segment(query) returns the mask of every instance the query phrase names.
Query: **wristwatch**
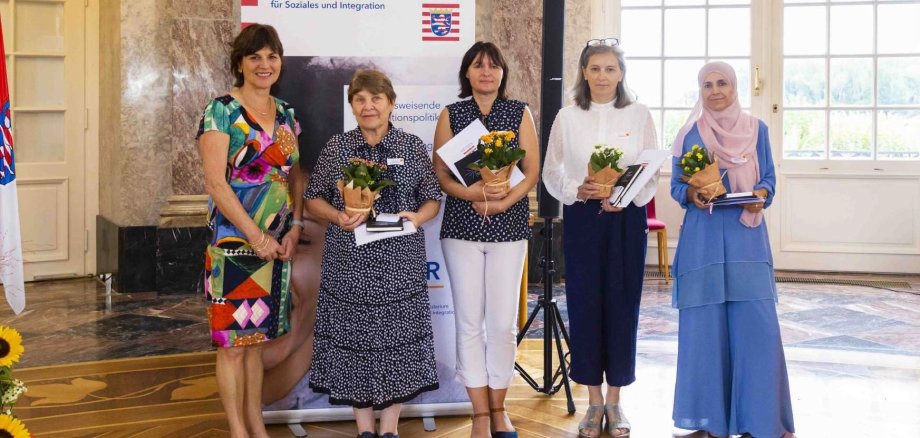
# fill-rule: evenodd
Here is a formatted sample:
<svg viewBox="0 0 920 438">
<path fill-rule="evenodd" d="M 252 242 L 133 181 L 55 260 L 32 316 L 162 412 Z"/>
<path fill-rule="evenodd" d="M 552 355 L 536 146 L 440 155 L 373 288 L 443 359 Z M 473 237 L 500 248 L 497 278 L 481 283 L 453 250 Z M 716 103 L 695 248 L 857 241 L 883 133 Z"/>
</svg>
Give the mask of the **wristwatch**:
<svg viewBox="0 0 920 438">
<path fill-rule="evenodd" d="M 296 225 L 297 225 L 301 226 L 302 230 L 304 227 L 304 223 L 302 220 L 292 219 L 291 223 L 292 227 Z"/>
</svg>

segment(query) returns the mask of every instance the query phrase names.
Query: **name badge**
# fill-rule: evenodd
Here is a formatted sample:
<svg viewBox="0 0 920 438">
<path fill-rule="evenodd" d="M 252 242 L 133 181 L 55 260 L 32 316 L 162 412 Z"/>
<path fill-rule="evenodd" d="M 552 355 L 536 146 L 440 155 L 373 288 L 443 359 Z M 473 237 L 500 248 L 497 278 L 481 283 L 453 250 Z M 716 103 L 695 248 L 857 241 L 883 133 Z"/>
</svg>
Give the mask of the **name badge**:
<svg viewBox="0 0 920 438">
<path fill-rule="evenodd" d="M 388 166 L 395 165 L 404 165 L 404 159 L 402 158 L 388 158 L 387 160 L 387 164 Z"/>
<path fill-rule="evenodd" d="M 744 157 L 732 157 L 731 156 L 730 161 L 735 164 L 739 164 L 746 163 L 748 160 Z"/>
</svg>

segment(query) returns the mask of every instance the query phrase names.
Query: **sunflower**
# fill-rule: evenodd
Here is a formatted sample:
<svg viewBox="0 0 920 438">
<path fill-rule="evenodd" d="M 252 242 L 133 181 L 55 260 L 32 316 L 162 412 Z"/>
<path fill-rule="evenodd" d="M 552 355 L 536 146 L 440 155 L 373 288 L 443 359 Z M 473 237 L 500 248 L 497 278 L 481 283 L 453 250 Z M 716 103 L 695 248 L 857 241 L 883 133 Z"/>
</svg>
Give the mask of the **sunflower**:
<svg viewBox="0 0 920 438">
<path fill-rule="evenodd" d="M 0 326 L 0 366 L 10 367 L 18 361 L 24 350 L 20 333 L 15 329 L 8 327 Z"/>
<path fill-rule="evenodd" d="M 23 423 L 12 415 L 0 414 L 0 437 L 5 438 L 30 438 L 30 434 Z"/>
</svg>

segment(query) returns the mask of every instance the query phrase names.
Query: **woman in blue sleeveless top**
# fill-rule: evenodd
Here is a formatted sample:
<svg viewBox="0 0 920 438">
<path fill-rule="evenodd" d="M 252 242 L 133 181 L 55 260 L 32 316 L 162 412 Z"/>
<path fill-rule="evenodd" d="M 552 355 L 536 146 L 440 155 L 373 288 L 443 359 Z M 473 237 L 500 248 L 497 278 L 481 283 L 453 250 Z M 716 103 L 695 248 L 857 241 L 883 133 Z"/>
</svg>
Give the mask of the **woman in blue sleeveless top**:
<svg viewBox="0 0 920 438">
<path fill-rule="evenodd" d="M 530 236 L 528 193 L 536 184 L 539 174 L 539 157 L 538 142 L 532 117 L 525 103 L 507 99 L 505 92 L 508 70 L 507 64 L 496 46 L 491 43 L 477 42 L 465 53 L 460 70 L 461 98 L 471 98 L 448 105 L 439 117 L 434 144 L 437 149 L 475 120 L 479 120 L 491 131 L 512 131 L 516 135 L 508 147 L 524 149 L 526 154 L 519 164 L 525 176 L 524 180 L 505 192 L 485 187 L 481 180 L 467 187 L 454 178 L 447 166 L 434 154 L 435 167 L 441 187 L 448 194 L 441 229 L 442 247 L 452 287 L 457 333 L 457 368 L 473 404 L 473 437 L 517 437 L 504 409 L 504 398 L 513 376 L 516 347 L 518 300 L 527 240 Z"/>
</svg>

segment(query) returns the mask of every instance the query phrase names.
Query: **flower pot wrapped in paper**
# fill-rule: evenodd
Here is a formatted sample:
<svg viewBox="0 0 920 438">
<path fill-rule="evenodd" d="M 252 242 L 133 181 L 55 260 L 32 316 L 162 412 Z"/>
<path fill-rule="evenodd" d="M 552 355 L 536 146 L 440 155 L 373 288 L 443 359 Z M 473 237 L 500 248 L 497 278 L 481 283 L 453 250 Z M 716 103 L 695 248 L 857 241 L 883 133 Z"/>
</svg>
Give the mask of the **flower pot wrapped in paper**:
<svg viewBox="0 0 920 438">
<path fill-rule="evenodd" d="M 717 160 L 711 159 L 709 153 L 706 148 L 698 145 L 693 145 L 691 149 L 681 159 L 681 165 L 683 169 L 682 179 L 692 186 L 697 189 L 701 196 L 705 197 L 707 204 L 711 200 L 728 192 L 722 182 L 722 176 L 719 169 Z"/>
<path fill-rule="evenodd" d="M 337 187 L 341 194 L 345 207 L 345 212 L 349 214 L 362 213 L 373 213 L 374 201 L 379 197 L 380 190 L 395 183 L 392 180 L 381 178 L 387 167 L 383 164 L 357 158 L 351 158 L 347 166 L 342 168 L 344 179 L 337 181 Z"/>
<path fill-rule="evenodd" d="M 493 131 L 488 134 L 482 136 L 477 147 L 479 154 L 479 160 L 468 165 L 470 169 L 479 171 L 485 185 L 489 187 L 499 188 L 504 192 L 510 191 L 510 178 L 514 167 L 524 156 L 526 152 L 520 148 L 510 148 L 509 145 L 516 135 L 510 131 Z"/>
<path fill-rule="evenodd" d="M 588 175 L 594 179 L 594 184 L 600 186 L 600 190 L 597 194 L 598 197 L 611 197 L 613 186 L 623 173 L 623 171 L 619 166 L 619 161 L 623 154 L 621 149 L 605 145 L 597 144 L 588 164 Z"/>
</svg>

